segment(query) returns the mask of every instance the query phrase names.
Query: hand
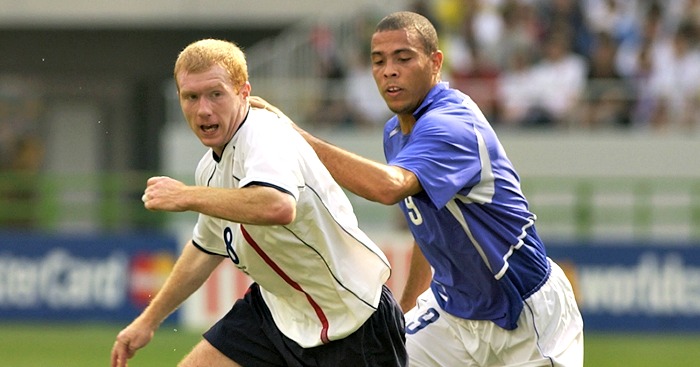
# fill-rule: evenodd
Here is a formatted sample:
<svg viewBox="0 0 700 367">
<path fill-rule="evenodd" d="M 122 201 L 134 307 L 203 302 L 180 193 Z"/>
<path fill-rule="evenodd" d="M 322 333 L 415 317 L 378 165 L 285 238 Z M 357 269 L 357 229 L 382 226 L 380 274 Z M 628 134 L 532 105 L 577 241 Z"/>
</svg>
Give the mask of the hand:
<svg viewBox="0 0 700 367">
<path fill-rule="evenodd" d="M 154 333 L 152 329 L 140 327 L 132 323 L 118 334 L 111 353 L 111 367 L 127 367 L 127 360 L 132 358 L 135 354 L 137 350 L 143 347 L 149 343 L 153 337 Z"/>
<path fill-rule="evenodd" d="M 186 194 L 187 186 L 183 183 L 170 177 L 161 176 L 148 179 L 146 188 L 142 198 L 145 208 L 151 210 L 156 210 L 178 212 L 187 210 L 184 203 L 186 198 Z"/>
<path fill-rule="evenodd" d="M 278 116 L 283 115 L 281 111 L 277 108 L 269 103 L 261 97 L 257 96 L 249 96 L 249 102 L 251 106 L 255 108 L 264 109 L 272 112 L 278 115 Z"/>
</svg>

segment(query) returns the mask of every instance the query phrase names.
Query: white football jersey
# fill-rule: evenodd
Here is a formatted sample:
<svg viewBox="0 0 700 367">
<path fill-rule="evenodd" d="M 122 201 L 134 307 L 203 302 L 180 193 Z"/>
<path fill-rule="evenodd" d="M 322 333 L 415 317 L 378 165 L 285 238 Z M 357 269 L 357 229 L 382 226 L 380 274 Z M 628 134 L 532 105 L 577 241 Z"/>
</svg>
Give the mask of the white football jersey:
<svg viewBox="0 0 700 367">
<path fill-rule="evenodd" d="M 297 200 L 296 219 L 288 225 L 265 226 L 240 224 L 200 214 L 193 235 L 194 242 L 208 252 L 229 256 L 236 266 L 260 285 L 262 294 L 279 329 L 288 337 L 303 347 L 312 347 L 345 337 L 359 328 L 375 310 L 379 302 L 383 285 L 390 276 L 390 265 L 384 254 L 358 227 L 358 222 L 348 198 L 323 165 L 313 150 L 294 129 L 271 112 L 258 109 L 250 109 L 248 116 L 225 149 L 220 160 L 216 161 L 213 153 L 210 149 L 200 161 L 196 171 L 196 185 L 229 188 L 241 188 L 251 184 L 274 187 L 293 196 Z"/>
</svg>

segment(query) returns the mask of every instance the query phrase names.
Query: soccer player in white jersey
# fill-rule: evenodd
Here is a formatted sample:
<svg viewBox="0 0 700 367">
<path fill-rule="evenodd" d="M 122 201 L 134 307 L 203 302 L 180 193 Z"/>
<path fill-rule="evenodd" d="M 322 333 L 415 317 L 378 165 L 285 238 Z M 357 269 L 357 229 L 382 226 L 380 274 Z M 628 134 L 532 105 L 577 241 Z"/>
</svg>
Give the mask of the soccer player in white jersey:
<svg viewBox="0 0 700 367">
<path fill-rule="evenodd" d="M 341 149 L 314 137 L 296 126 L 339 183 L 357 195 L 385 204 L 399 204 L 415 240 L 409 276 L 401 301 L 406 317 L 407 348 L 411 366 L 467 367 L 472 366 L 558 366 L 579 367 L 583 365 L 583 324 L 570 283 L 560 268 L 549 258 L 535 228 L 535 215 L 529 211 L 517 174 L 490 124 L 470 98 L 440 80 L 443 57 L 434 26 L 424 17 L 412 12 L 396 12 L 380 21 L 371 40 L 372 73 L 382 96 L 395 116 L 386 123 L 384 130 L 384 151 L 388 164 L 380 164 Z"/>
<path fill-rule="evenodd" d="M 390 274 L 390 265 L 382 252 L 360 229 L 349 200 L 307 143 L 289 124 L 279 124 L 277 115 L 264 109 L 250 108 L 250 87 L 244 53 L 232 42 L 207 39 L 195 42 L 181 52 L 175 64 L 174 74 L 183 114 L 194 133 L 209 149 L 196 168 L 196 186 L 188 186 L 169 177 L 150 177 L 142 199 L 147 210 L 199 212 L 192 240 L 186 244 L 164 286 L 140 316 L 118 334 L 112 352 L 112 366 L 125 366 L 128 359 L 151 340 L 158 325 L 204 282 L 225 257 L 254 281 L 246 295 L 235 303 L 230 311 L 204 334 L 204 339 L 181 361 L 180 366 L 405 366 L 407 362 L 403 313 L 385 283 Z"/>
</svg>

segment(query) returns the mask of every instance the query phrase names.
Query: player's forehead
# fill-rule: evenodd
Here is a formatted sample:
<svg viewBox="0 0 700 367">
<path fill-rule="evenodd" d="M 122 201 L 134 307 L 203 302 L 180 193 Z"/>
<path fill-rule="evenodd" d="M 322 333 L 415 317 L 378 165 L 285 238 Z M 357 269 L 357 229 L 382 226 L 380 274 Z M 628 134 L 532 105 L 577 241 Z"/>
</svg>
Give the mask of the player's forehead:
<svg viewBox="0 0 700 367">
<path fill-rule="evenodd" d="M 198 72 L 183 70 L 177 73 L 177 81 L 179 86 L 180 92 L 193 93 L 214 88 L 221 88 L 231 83 L 228 73 L 219 65 L 214 65 L 208 69 Z"/>
<path fill-rule="evenodd" d="M 371 39 L 371 55 L 389 55 L 401 52 L 422 52 L 422 45 L 416 33 L 405 29 L 400 29 L 398 30 L 387 30 L 376 32 L 373 35 Z"/>
</svg>

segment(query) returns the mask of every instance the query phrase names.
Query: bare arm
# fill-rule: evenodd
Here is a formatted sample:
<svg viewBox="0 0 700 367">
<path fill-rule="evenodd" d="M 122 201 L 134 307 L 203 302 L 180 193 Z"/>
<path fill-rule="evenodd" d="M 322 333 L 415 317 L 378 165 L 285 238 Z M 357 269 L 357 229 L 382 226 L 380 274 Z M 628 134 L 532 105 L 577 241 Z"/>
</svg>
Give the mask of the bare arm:
<svg viewBox="0 0 700 367">
<path fill-rule="evenodd" d="M 388 205 L 394 204 L 409 196 L 420 192 L 422 188 L 415 174 L 402 168 L 376 162 L 340 148 L 324 141 L 312 135 L 298 127 L 295 127 L 312 147 L 334 178 L 339 184 L 357 195 L 369 200 Z"/>
<path fill-rule="evenodd" d="M 406 312 L 413 308 L 419 295 L 423 293 L 430 285 L 432 277 L 432 272 L 431 267 L 424 256 L 418 245 L 414 243 L 411 259 L 410 267 L 407 281 L 400 300 L 400 305 L 403 311 Z"/>
<path fill-rule="evenodd" d="M 345 150 L 315 137 L 299 127 L 280 110 L 263 99 L 256 96 L 252 96 L 248 98 L 253 107 L 270 110 L 291 124 L 304 138 L 310 144 L 336 181 L 342 186 L 357 195 L 369 200 L 388 205 L 392 205 L 409 196 L 423 191 L 415 174 L 405 169 L 376 162 Z"/>
<path fill-rule="evenodd" d="M 269 225 L 288 224 L 294 220 L 296 213 L 296 202 L 293 196 L 273 188 L 262 186 L 251 186 L 239 189 L 229 188 L 215 188 L 200 186 L 187 186 L 181 182 L 168 177 L 151 177 L 147 182 L 147 187 L 143 196 L 144 206 L 150 210 L 177 211 L 193 211 L 214 217 L 220 218 L 235 222 L 247 224 Z"/>
<path fill-rule="evenodd" d="M 118 334 L 111 355 L 111 367 L 125 367 L 127 360 L 135 355 L 136 351 L 149 343 L 159 325 L 193 293 L 201 286 L 225 257 L 206 254 L 195 247 L 190 241 L 185 247 L 164 285 L 144 311 L 129 325 Z"/>
</svg>

